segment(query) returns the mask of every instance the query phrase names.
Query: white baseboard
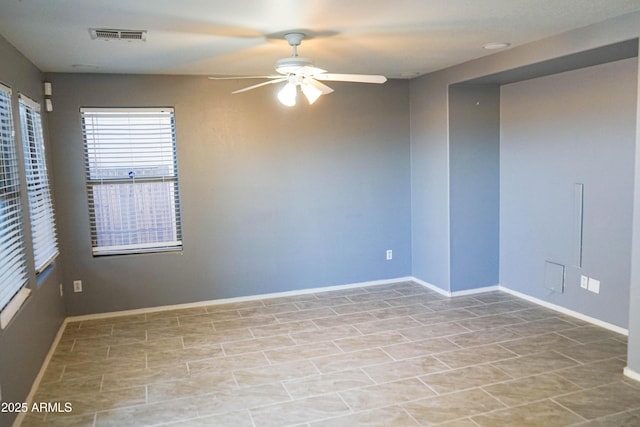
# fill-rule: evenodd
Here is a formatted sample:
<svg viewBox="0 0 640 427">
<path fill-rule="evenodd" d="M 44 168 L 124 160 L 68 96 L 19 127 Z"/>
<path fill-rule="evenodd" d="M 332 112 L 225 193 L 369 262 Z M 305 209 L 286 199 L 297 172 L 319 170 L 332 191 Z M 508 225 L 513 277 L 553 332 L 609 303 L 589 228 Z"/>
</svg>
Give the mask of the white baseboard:
<svg viewBox="0 0 640 427">
<path fill-rule="evenodd" d="M 455 297 L 478 294 L 493 291 L 502 291 L 536 304 L 584 321 L 620 334 L 628 336 L 628 329 L 623 328 L 598 319 L 537 298 L 508 288 L 501 285 L 496 285 L 473 289 L 451 292 L 412 276 L 355 283 L 342 285 L 313 288 L 240 297 L 227 298 L 190 303 L 170 305 L 103 313 L 66 317 L 65 322 L 98 319 L 180 309 L 199 307 L 223 304 L 299 295 L 348 289 L 370 286 L 376 286 L 411 281 L 419 284 L 446 297 Z"/>
<path fill-rule="evenodd" d="M 30 408 L 32 405 L 34 396 L 43 378 L 47 368 L 60 341 L 66 326 L 68 322 L 68 318 L 65 318 L 59 328 L 54 340 L 51 345 L 48 352 L 34 381 L 25 401 Z M 15 419 L 11 427 L 20 427 L 23 421 L 28 412 L 21 411 Z"/>
<path fill-rule="evenodd" d="M 409 279 L 446 297 L 454 297 L 477 294 L 496 290 L 508 293 L 522 299 L 532 302 L 536 304 L 584 321 L 592 324 L 623 335 L 628 336 L 628 329 L 623 328 L 601 320 L 566 308 L 525 294 L 508 288 L 501 285 L 497 285 L 467 290 L 462 291 L 450 292 L 430 283 L 424 281 L 415 277 Z"/>
<path fill-rule="evenodd" d="M 624 368 L 623 372 L 625 376 L 633 380 L 638 381 L 640 382 L 640 373 L 634 371 L 627 366 L 627 367 Z"/>
<path fill-rule="evenodd" d="M 494 291 L 499 291 L 501 286 L 497 285 L 490 285 L 492 286 L 488 286 L 479 288 L 457 291 L 451 292 L 451 296 L 454 297 L 484 293 Z"/>
<path fill-rule="evenodd" d="M 628 336 L 629 332 L 628 329 L 623 328 L 590 316 L 569 309 L 525 294 L 505 287 L 500 285 L 499 288 L 502 291 L 544 307 L 548 308 L 578 319 L 626 336 Z"/>
<path fill-rule="evenodd" d="M 257 300 L 302 295 L 307 294 L 333 291 L 372 286 L 376 286 L 411 281 L 415 281 L 414 277 L 402 277 L 398 278 L 362 282 L 342 285 L 313 288 L 248 296 L 227 298 L 189 303 L 160 306 L 139 309 L 135 309 L 112 312 L 73 316 L 68 317 L 66 321 L 81 321 L 132 315 L 179 309 L 191 308 Z"/>
<path fill-rule="evenodd" d="M 179 309 L 193 308 L 239 302 L 299 295 L 372 286 L 376 286 L 411 281 L 421 285 L 446 297 L 455 297 L 478 294 L 493 291 L 502 291 L 536 304 L 604 328 L 623 335 L 628 335 L 628 330 L 592 317 L 583 314 L 499 285 L 496 285 L 473 289 L 451 292 L 412 276 L 379 280 L 340 285 L 254 295 L 219 299 L 180 304 L 169 305 L 120 311 L 66 317 L 65 324 L 70 321 L 80 321 L 141 314 Z"/>
<path fill-rule="evenodd" d="M 422 280 L 415 277 L 411 277 L 410 279 L 424 287 L 436 292 L 441 295 L 448 297 L 451 297 L 451 292 L 448 291 L 430 283 Z"/>
<path fill-rule="evenodd" d="M 500 285 L 495 285 L 484 287 L 465 290 L 451 292 L 443 289 L 437 286 L 430 283 L 424 281 L 415 277 L 411 277 L 410 280 L 415 282 L 446 297 L 455 297 L 483 293 L 487 292 L 500 290 Z"/>
</svg>

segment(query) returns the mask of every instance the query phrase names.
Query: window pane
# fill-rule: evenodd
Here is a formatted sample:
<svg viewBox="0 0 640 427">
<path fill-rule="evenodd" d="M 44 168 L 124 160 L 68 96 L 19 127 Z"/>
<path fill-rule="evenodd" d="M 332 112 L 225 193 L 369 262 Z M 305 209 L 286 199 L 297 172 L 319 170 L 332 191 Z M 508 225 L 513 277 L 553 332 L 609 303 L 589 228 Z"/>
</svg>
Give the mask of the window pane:
<svg viewBox="0 0 640 427">
<path fill-rule="evenodd" d="M 17 295 L 26 284 L 28 279 L 27 274 L 21 206 L 20 201 L 18 167 L 14 140 L 10 90 L 0 84 L 0 312 Z"/>
<path fill-rule="evenodd" d="M 120 184 L 99 184 L 92 186 L 91 191 L 94 207 L 94 220 L 96 230 L 95 234 L 97 241 L 93 243 L 99 247 L 146 247 L 151 244 L 172 246 L 178 239 L 176 224 L 175 199 L 176 195 L 174 182 L 140 182 L 135 184 L 128 183 Z"/>
<path fill-rule="evenodd" d="M 178 187 L 174 117 L 172 109 L 96 109 L 81 109 L 85 144 L 87 183 L 93 248 L 95 255 L 179 249 L 182 245 Z"/>
<path fill-rule="evenodd" d="M 54 218 L 54 214 L 47 172 L 44 141 L 43 137 L 39 105 L 20 94 L 20 114 L 28 198 L 35 267 L 37 273 L 43 271 L 53 260 L 58 254 L 57 241 Z"/>
</svg>

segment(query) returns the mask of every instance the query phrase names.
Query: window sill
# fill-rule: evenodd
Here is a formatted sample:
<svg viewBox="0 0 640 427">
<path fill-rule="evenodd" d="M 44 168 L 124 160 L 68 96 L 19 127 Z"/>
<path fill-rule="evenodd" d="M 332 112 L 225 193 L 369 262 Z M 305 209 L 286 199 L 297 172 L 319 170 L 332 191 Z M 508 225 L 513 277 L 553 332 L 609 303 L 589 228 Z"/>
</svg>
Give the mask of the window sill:
<svg viewBox="0 0 640 427">
<path fill-rule="evenodd" d="M 131 248 L 119 247 L 110 247 L 94 248 L 91 254 L 95 257 L 126 255 L 152 254 L 157 253 L 178 252 L 182 252 L 183 248 L 181 240 L 174 245 L 161 247 L 150 247 L 146 248 L 141 246 Z"/>
<path fill-rule="evenodd" d="M 4 330 L 15 315 L 22 306 L 29 296 L 32 291 L 24 286 L 14 297 L 0 313 L 0 329 Z"/>
</svg>

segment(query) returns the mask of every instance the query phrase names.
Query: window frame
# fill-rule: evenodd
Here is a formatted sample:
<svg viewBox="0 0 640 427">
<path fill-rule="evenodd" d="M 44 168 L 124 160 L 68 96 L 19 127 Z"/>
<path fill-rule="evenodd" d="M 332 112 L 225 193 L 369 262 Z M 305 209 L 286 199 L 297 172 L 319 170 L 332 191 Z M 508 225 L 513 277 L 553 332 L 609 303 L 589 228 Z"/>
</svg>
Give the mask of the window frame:
<svg viewBox="0 0 640 427">
<path fill-rule="evenodd" d="M 85 161 L 85 179 L 88 201 L 92 256 L 122 255 L 179 251 L 183 249 L 176 135 L 175 126 L 175 111 L 173 107 L 81 107 L 80 114 Z M 101 244 L 107 234 L 101 235 L 100 229 L 106 221 L 99 220 L 100 215 L 107 216 L 98 207 L 97 196 L 104 186 L 119 186 L 119 190 L 113 190 L 122 198 L 121 192 L 128 193 L 132 201 L 122 206 L 123 210 L 134 205 L 141 199 L 155 200 L 142 205 L 148 210 L 149 218 L 164 214 L 167 222 L 164 226 L 164 232 L 168 231 L 170 225 L 173 239 L 163 239 L 126 244 Z M 160 165 L 145 166 L 132 160 L 130 164 L 125 164 L 118 153 L 117 144 L 139 154 L 144 144 L 150 144 L 151 150 L 163 147 L 162 167 L 168 168 L 169 173 L 155 175 L 146 173 L 136 176 L 136 170 L 144 172 Z M 165 118 L 166 123 L 159 119 L 163 124 L 159 127 L 170 126 L 154 141 L 145 140 L 143 135 L 136 133 L 145 124 L 134 124 L 120 128 L 114 126 L 116 137 L 113 129 L 102 132 L 100 127 L 107 129 L 109 125 L 99 121 L 103 119 L 144 117 L 147 113 L 152 120 L 156 116 Z M 114 169 L 131 169 L 128 175 L 110 176 L 105 177 L 96 165 L 103 161 L 109 164 L 108 160 L 112 160 Z M 156 199 L 149 196 L 149 192 L 165 196 L 164 207 L 170 211 L 153 210 L 152 206 L 156 206 Z M 135 239 L 143 239 L 141 230 L 133 228 L 124 230 L 122 234 L 130 234 Z M 130 132 L 129 138 L 121 137 L 119 132 Z M 170 137 L 170 158 L 164 148 L 167 148 Z M 142 142 L 140 146 L 135 142 L 139 137 Z M 99 152 L 103 152 L 104 157 L 100 157 Z"/>
</svg>

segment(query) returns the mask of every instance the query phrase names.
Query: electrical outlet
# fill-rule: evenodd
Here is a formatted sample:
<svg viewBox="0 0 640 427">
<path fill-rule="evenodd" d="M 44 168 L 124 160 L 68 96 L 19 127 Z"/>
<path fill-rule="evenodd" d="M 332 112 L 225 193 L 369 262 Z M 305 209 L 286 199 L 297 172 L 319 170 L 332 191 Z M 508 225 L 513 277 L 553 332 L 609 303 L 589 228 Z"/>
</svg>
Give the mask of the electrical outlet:
<svg viewBox="0 0 640 427">
<path fill-rule="evenodd" d="M 59 291 L 61 298 L 64 295 L 63 286 L 61 282 L 59 285 Z"/>
<path fill-rule="evenodd" d="M 580 284 L 581 288 L 586 289 L 588 289 L 588 282 L 589 278 L 587 276 L 581 275 L 581 279 Z"/>
<path fill-rule="evenodd" d="M 83 292 L 82 283 L 82 281 L 80 280 L 74 280 L 73 283 L 74 292 L 76 293 Z"/>
<path fill-rule="evenodd" d="M 592 278 L 589 278 L 588 281 L 588 290 L 597 294 L 599 294 L 600 288 L 600 281 Z"/>
<path fill-rule="evenodd" d="M 392 260 L 393 258 L 393 254 L 392 250 L 387 250 L 386 253 L 386 260 Z"/>
</svg>

